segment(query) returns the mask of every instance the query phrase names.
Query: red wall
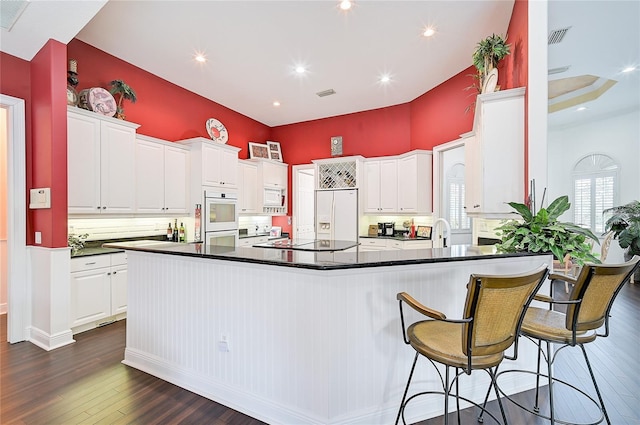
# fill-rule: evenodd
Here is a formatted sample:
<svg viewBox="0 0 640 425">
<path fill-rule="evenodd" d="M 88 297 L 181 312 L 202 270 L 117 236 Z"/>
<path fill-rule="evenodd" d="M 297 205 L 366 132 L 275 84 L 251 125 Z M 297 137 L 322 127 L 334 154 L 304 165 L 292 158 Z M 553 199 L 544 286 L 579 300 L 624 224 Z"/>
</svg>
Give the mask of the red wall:
<svg viewBox="0 0 640 425">
<path fill-rule="evenodd" d="M 97 87 L 110 88 L 109 82 L 119 78 L 136 90 L 137 102 L 122 101 L 127 121 L 142 125 L 138 128 L 137 133 L 172 141 L 201 136 L 209 139 L 205 126 L 207 119 L 212 117 L 222 121 L 229 133 L 229 144 L 241 148 L 240 158 L 247 158 L 248 141 L 262 142 L 269 139 L 270 133 L 269 127 L 245 116 L 158 77 L 74 38 L 67 46 L 68 58 L 78 60 L 78 76 L 79 80 L 78 91 L 86 88 Z"/>
<path fill-rule="evenodd" d="M 32 177 L 32 187 L 51 187 L 51 208 L 34 210 L 28 210 L 32 218 L 33 230 L 42 233 L 42 247 L 67 247 L 67 117 L 66 94 L 66 45 L 50 39 L 31 61 L 32 113 L 33 120 L 32 137 L 33 152 L 31 173 Z M 27 240 L 32 241 L 34 235 L 29 231 Z"/>
<path fill-rule="evenodd" d="M 477 93 L 476 89 L 468 89 L 474 82 L 473 75 L 477 72 L 472 65 L 438 86 L 410 102 L 411 110 L 410 120 L 411 124 L 411 149 L 425 149 L 430 150 L 435 146 L 458 139 L 460 135 L 472 130 L 474 111 L 473 106 Z"/>
</svg>

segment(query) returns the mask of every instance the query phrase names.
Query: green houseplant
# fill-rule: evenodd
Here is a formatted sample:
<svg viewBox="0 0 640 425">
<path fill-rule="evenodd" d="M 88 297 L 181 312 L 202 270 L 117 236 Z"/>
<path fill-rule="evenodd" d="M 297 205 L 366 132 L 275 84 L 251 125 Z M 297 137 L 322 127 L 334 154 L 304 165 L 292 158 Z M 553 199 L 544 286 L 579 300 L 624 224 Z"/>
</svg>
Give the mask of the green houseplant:
<svg viewBox="0 0 640 425">
<path fill-rule="evenodd" d="M 627 260 L 636 255 L 640 255 L 640 201 L 636 200 L 624 205 L 614 207 L 607 209 L 602 214 L 606 216 L 612 214 L 605 223 L 605 231 L 614 231 L 614 239 L 618 239 L 619 246 L 625 250 L 625 259 Z"/>
<path fill-rule="evenodd" d="M 496 68 L 499 62 L 506 56 L 510 54 L 510 45 L 506 43 L 507 36 L 492 34 L 492 35 L 478 42 L 476 46 L 476 49 L 472 55 L 473 63 L 478 72 L 478 87 L 480 88 L 484 87 L 487 75 L 491 72 L 492 69 Z"/>
<path fill-rule="evenodd" d="M 110 92 L 111 94 L 118 97 L 117 104 L 117 109 L 115 117 L 119 119 L 125 119 L 124 110 L 122 106 L 122 103 L 124 99 L 128 100 L 135 104 L 137 97 L 135 91 L 127 84 L 122 80 L 114 80 L 110 82 L 111 87 Z"/>
<path fill-rule="evenodd" d="M 592 244 L 588 243 L 588 238 L 599 244 L 598 238 L 588 229 L 583 228 L 572 223 L 560 222 L 557 218 L 571 207 L 567 196 L 561 196 L 555 200 L 546 208 L 542 208 L 534 215 L 527 205 L 510 201 L 509 205 L 521 216 L 521 220 L 508 220 L 497 228 L 502 239 L 500 243 L 496 245 L 498 252 L 551 252 L 558 261 L 563 262 L 567 254 L 580 266 L 586 261 L 599 263 L 600 262 L 592 253 Z"/>
</svg>

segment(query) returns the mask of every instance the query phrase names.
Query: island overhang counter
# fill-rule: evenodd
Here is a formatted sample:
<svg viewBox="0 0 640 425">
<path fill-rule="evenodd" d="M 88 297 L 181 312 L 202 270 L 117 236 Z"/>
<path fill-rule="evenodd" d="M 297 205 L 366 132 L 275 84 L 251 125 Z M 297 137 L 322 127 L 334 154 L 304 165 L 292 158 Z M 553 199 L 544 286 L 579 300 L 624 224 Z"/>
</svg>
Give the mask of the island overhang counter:
<svg viewBox="0 0 640 425">
<path fill-rule="evenodd" d="M 550 255 L 496 254 L 493 247 L 455 246 L 449 248 L 371 252 L 303 252 L 284 249 L 237 248 L 233 250 L 197 244 L 146 244 L 138 242 L 104 245 L 128 250 L 128 302 L 126 340 L 124 363 L 268 423 L 297 424 L 386 424 L 394 422 L 415 351 L 403 343 L 396 294 L 403 291 L 452 318 L 460 318 L 463 308 L 470 273 L 506 274 L 528 271 L 553 261 Z M 442 414 L 442 397 L 429 396 L 417 399 L 406 410 L 406 420 L 414 422 Z M 475 374 L 461 380 L 461 393 L 477 402 L 485 396 L 489 381 L 485 374 Z M 436 373 L 424 359 L 418 364 L 413 380 L 413 389 L 436 390 L 440 384 Z M 534 368 L 536 357 L 535 346 L 523 342 L 513 368 Z M 533 380 L 510 380 L 506 378 L 499 383 L 508 394 L 533 388 Z M 408 322 L 424 319 L 410 312 Z"/>
</svg>

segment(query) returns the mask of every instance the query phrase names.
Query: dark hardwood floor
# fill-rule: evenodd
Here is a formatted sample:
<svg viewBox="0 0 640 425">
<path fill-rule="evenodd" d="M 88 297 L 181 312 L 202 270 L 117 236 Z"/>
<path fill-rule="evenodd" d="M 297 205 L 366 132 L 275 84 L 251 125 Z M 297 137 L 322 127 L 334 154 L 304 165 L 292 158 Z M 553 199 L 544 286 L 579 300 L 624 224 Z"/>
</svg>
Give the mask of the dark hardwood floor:
<svg viewBox="0 0 640 425">
<path fill-rule="evenodd" d="M 261 422 L 202 397 L 122 364 L 125 341 L 125 322 L 121 321 L 101 328 L 76 335 L 77 343 L 49 352 L 45 351 L 28 342 L 10 344 L 6 342 L 6 315 L 1 315 L 0 323 L 0 424 L 212 424 L 255 425 Z M 640 382 L 638 378 L 640 314 L 640 285 L 626 285 L 612 308 L 611 335 L 587 346 L 613 425 L 640 424 Z M 593 394 L 592 386 L 578 348 L 571 348 L 562 353 L 557 363 L 556 373 Z M 560 410 L 573 418 L 584 418 L 590 415 L 590 407 L 572 393 L 559 391 Z M 529 415 L 505 400 L 509 423 L 519 425 L 548 424 L 545 420 Z M 464 424 L 476 424 L 476 412 L 468 408 L 463 413 L 462 420 Z M 441 417 L 420 422 L 420 425 L 442 424 Z M 531 391 L 518 396 L 521 400 L 531 396 Z M 497 405 L 494 401 L 490 406 L 490 410 L 497 413 Z M 486 419 L 485 424 L 491 424 L 492 420 Z"/>
</svg>

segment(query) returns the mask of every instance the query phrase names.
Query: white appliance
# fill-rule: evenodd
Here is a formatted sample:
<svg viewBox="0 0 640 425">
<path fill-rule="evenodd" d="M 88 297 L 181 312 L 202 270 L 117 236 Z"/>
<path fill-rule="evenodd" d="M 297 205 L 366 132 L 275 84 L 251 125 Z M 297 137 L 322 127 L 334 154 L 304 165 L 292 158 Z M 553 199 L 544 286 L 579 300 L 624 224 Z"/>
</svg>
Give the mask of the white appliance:
<svg viewBox="0 0 640 425">
<path fill-rule="evenodd" d="M 316 208 L 315 213 L 316 239 L 325 239 L 351 241 L 358 241 L 358 189 L 346 189 L 341 190 L 316 191 Z"/>
<path fill-rule="evenodd" d="M 264 187 L 263 205 L 271 207 L 279 207 L 284 206 L 284 197 L 281 189 L 265 188 Z"/>
<path fill-rule="evenodd" d="M 217 246 L 236 247 L 238 238 L 238 205 L 237 192 L 233 191 L 222 191 L 219 189 L 204 189 L 204 240 L 206 244 Z"/>
</svg>

